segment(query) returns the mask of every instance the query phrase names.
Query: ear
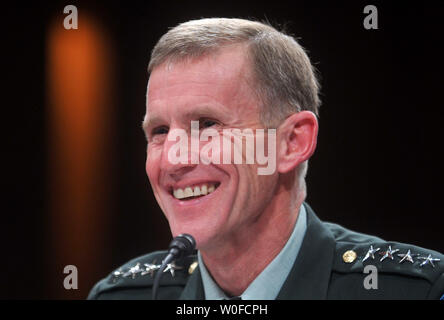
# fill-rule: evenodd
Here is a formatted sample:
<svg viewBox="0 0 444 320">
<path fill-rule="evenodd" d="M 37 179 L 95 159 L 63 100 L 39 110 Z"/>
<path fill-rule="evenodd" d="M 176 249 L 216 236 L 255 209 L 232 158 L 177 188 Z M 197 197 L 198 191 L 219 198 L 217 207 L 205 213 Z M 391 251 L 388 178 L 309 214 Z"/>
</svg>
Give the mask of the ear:
<svg viewBox="0 0 444 320">
<path fill-rule="evenodd" d="M 316 116 L 311 111 L 302 111 L 288 117 L 279 127 L 277 137 L 278 141 L 277 160 L 277 168 L 279 173 L 286 173 L 292 170 L 305 161 L 309 159 L 315 150 L 317 141 L 318 123 Z"/>
</svg>

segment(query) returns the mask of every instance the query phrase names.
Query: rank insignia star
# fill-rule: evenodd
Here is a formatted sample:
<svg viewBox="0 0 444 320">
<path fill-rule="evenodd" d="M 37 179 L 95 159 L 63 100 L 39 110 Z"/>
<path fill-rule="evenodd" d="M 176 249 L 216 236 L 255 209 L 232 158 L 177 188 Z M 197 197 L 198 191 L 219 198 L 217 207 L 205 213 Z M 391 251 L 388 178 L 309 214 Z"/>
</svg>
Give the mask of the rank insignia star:
<svg viewBox="0 0 444 320">
<path fill-rule="evenodd" d="M 137 274 L 142 272 L 142 269 L 140 267 L 140 263 L 137 263 L 135 266 L 130 268 L 127 272 L 123 274 L 123 277 L 127 277 L 131 276 L 133 280 L 135 278 Z"/>
<path fill-rule="evenodd" d="M 175 263 L 170 263 L 170 265 L 169 263 L 163 272 L 165 272 L 170 271 L 170 272 L 173 278 L 175 276 L 175 272 L 176 270 L 180 270 L 184 268 L 182 267 L 180 267 L 174 264 Z"/>
<path fill-rule="evenodd" d="M 116 280 L 123 275 L 123 273 L 121 269 L 118 270 L 117 269 L 114 273 L 113 271 L 113 276 L 112 281 L 114 282 L 118 281 Z"/>
<path fill-rule="evenodd" d="M 414 261 L 413 258 L 414 256 L 418 256 L 420 254 L 412 254 L 410 249 L 404 254 L 398 254 L 398 258 L 399 257 L 403 258 L 399 261 L 400 264 L 404 262 L 404 261 L 408 261 L 412 263 L 413 265 Z"/>
<path fill-rule="evenodd" d="M 369 258 L 371 257 L 373 259 L 375 258 L 374 255 L 376 252 L 380 250 L 380 248 L 374 249 L 372 245 L 371 244 L 370 248 L 366 254 L 362 261 L 364 262 L 365 261 Z"/>
<path fill-rule="evenodd" d="M 433 262 L 438 262 L 441 260 L 437 258 L 432 258 L 432 255 L 430 254 L 426 257 L 418 257 L 418 259 L 424 260 L 420 265 L 420 267 L 422 267 L 427 264 L 431 264 L 434 269 L 435 266 Z"/>
<path fill-rule="evenodd" d="M 154 263 L 152 264 L 144 264 L 144 268 L 145 267 L 141 273 L 141 276 L 143 276 L 147 274 L 150 274 L 152 278 L 153 276 L 155 271 L 157 271 L 160 267 L 160 265 L 155 265 Z"/>
<path fill-rule="evenodd" d="M 394 259 L 393 254 L 399 251 L 399 249 L 392 250 L 391 246 L 388 247 L 390 248 L 386 251 L 382 252 L 379 253 L 383 256 L 382 257 L 380 260 L 381 261 L 385 260 L 386 258 L 390 258 L 392 260 Z"/>
</svg>

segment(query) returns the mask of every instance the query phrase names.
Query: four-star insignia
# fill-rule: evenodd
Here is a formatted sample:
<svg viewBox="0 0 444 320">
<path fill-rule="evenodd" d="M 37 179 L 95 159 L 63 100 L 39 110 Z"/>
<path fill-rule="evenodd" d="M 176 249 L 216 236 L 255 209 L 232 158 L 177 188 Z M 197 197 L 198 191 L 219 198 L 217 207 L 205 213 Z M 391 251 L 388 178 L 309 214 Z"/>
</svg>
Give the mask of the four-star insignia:
<svg viewBox="0 0 444 320">
<path fill-rule="evenodd" d="M 427 264 L 431 264 L 434 269 L 435 266 L 433 262 L 437 262 L 441 260 L 437 258 L 432 258 L 432 255 L 430 254 L 426 257 L 418 257 L 418 259 L 424 260 L 420 265 L 420 267 L 422 267 Z"/>
<path fill-rule="evenodd" d="M 429 264 L 434 268 L 436 263 L 442 260 L 438 258 L 433 258 L 431 254 L 427 256 L 419 257 L 421 255 L 416 253 L 412 253 L 410 249 L 406 251 L 408 252 L 396 254 L 400 258 L 399 263 L 400 264 L 407 261 L 413 264 L 415 263 L 414 257 L 418 257 L 416 258 L 424 261 L 418 266 L 422 267 Z M 387 250 L 379 253 L 382 257 L 381 256 L 380 263 L 387 258 L 394 260 L 395 253 L 399 251 L 399 249 L 392 249 L 391 245 L 389 245 Z M 380 248 L 373 248 L 373 245 L 371 245 L 361 262 L 363 262 L 370 258 L 375 259 L 374 254 L 380 250 Z"/>
<path fill-rule="evenodd" d="M 393 254 L 397 252 L 398 251 L 400 250 L 398 249 L 392 250 L 391 246 L 388 247 L 390 248 L 386 251 L 379 253 L 384 256 L 379 260 L 382 261 L 386 259 L 386 258 L 390 258 L 391 260 L 395 259 L 393 258 Z"/>
<path fill-rule="evenodd" d="M 366 254 L 362 261 L 364 262 L 366 260 L 370 257 L 373 259 L 375 258 L 374 255 L 376 252 L 380 250 L 380 248 L 374 249 L 372 245 L 371 244 L 370 248 Z"/>
<path fill-rule="evenodd" d="M 112 281 L 115 282 L 121 277 L 126 278 L 130 278 L 135 279 L 137 275 L 144 276 L 148 274 L 153 277 L 155 272 L 160 269 L 161 265 L 155 264 L 154 260 L 153 263 L 144 263 L 143 268 L 139 262 L 135 266 L 128 268 L 124 271 L 120 268 L 112 273 Z M 169 272 L 173 278 L 175 275 L 175 271 L 183 269 L 184 268 L 173 263 L 168 264 L 163 272 Z"/>
</svg>

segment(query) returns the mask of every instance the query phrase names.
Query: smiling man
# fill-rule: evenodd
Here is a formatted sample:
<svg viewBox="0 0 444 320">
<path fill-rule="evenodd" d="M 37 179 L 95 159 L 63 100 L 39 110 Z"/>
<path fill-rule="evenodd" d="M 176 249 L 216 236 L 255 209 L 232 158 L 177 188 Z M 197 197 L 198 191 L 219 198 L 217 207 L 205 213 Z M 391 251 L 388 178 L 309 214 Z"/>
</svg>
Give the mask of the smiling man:
<svg viewBox="0 0 444 320">
<path fill-rule="evenodd" d="M 432 298 L 437 299 L 444 293 L 443 258 L 439 253 L 414 246 L 384 240 L 350 231 L 338 225 L 321 222 L 305 201 L 306 193 L 305 177 L 309 159 L 315 151 L 318 131 L 319 86 L 312 66 L 303 48 L 292 38 L 265 24 L 241 19 L 202 19 L 184 23 L 172 29 L 160 39 L 153 51 L 149 65 L 150 77 L 147 92 L 147 106 L 143 126 L 147 141 L 146 171 L 156 198 L 169 223 L 173 237 L 186 232 L 195 238 L 198 250 L 196 254 L 169 265 L 160 283 L 159 299 L 228 299 L 235 296 L 244 299 Z M 151 299 L 153 276 L 167 252 L 156 252 L 132 260 L 97 284 L 90 293 L 89 299 Z M 370 285 L 364 269 L 369 264 L 374 265 L 378 274 Z M 267 156 L 266 161 L 258 161 L 260 153 Z M 183 152 L 178 162 L 176 155 Z"/>
</svg>

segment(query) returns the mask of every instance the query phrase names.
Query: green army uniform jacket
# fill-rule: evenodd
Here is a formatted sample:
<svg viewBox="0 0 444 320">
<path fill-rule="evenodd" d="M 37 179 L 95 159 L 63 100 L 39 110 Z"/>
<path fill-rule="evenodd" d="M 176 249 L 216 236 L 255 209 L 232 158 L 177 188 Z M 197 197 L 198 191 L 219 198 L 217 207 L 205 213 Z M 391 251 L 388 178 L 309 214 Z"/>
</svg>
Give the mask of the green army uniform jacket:
<svg viewBox="0 0 444 320">
<path fill-rule="evenodd" d="M 335 224 L 320 221 L 310 207 L 304 203 L 307 213 L 307 230 L 297 258 L 277 298 L 286 300 L 295 299 L 440 299 L 444 294 L 444 256 L 440 253 L 415 246 L 396 242 L 388 242 L 376 237 L 354 232 Z M 96 284 L 89 294 L 88 299 L 151 299 L 154 274 L 153 266 L 165 257 L 166 251 L 152 253 L 132 260 Z M 166 270 L 161 279 L 158 291 L 158 299 L 204 300 L 205 295 L 196 254 L 176 263 L 177 267 Z M 366 276 L 377 276 L 377 282 L 367 280 L 367 289 L 365 285 Z M 367 270 L 363 272 L 367 265 L 375 265 L 377 273 Z"/>
</svg>

